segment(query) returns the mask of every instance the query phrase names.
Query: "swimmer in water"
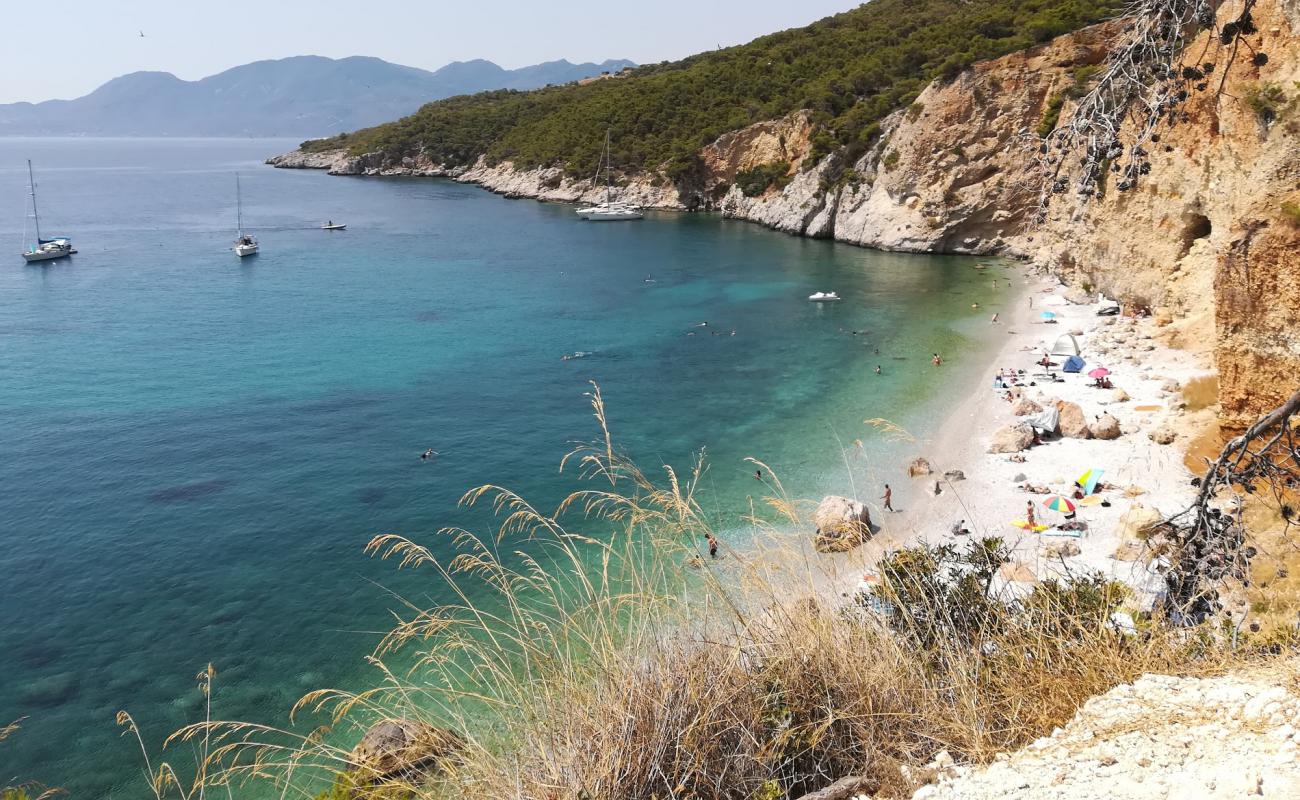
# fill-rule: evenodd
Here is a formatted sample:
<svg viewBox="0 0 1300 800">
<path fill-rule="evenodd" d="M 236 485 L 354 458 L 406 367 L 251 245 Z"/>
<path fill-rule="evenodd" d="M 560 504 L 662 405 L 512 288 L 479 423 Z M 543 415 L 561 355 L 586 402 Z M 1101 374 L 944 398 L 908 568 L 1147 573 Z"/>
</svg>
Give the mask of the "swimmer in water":
<svg viewBox="0 0 1300 800">
<path fill-rule="evenodd" d="M 425 451 L 421 456 L 421 460 L 426 461 L 430 460 L 434 456 L 438 454 L 430 448 Z"/>
<path fill-rule="evenodd" d="M 882 370 L 880 365 L 875 366 L 875 374 L 879 375 L 882 374 Z"/>
</svg>

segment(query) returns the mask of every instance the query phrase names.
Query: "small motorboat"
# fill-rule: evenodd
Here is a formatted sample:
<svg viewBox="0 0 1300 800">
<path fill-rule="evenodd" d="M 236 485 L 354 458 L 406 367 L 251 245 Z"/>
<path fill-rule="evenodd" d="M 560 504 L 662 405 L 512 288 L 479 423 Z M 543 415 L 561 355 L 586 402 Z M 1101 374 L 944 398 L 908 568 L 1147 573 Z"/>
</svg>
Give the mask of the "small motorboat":
<svg viewBox="0 0 1300 800">
<path fill-rule="evenodd" d="M 834 292 L 816 292 L 808 297 L 809 300 L 815 302 L 832 302 L 841 300 L 840 296 Z"/>
<path fill-rule="evenodd" d="M 346 223 L 335 223 L 331 220 L 321 225 L 320 228 L 327 231 L 337 231 L 346 230 Z"/>
</svg>

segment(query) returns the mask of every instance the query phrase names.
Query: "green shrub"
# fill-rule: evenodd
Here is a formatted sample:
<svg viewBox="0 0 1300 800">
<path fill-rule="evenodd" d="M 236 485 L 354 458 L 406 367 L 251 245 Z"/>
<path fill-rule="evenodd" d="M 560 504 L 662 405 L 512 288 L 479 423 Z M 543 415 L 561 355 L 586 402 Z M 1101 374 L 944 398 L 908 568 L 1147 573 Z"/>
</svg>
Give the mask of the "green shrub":
<svg viewBox="0 0 1300 800">
<path fill-rule="evenodd" d="M 1247 92 L 1244 99 L 1249 108 L 1256 114 L 1260 121 L 1267 125 L 1276 120 L 1281 110 L 1287 103 L 1287 98 L 1284 90 L 1278 83 L 1264 82 L 1251 87 Z"/>
<path fill-rule="evenodd" d="M 885 170 L 891 169 L 899 163 L 900 156 L 896 149 L 889 149 L 881 159 L 881 164 Z"/>
<path fill-rule="evenodd" d="M 779 189 L 788 184 L 791 179 L 788 175 L 789 165 L 785 162 L 778 161 L 761 165 L 737 174 L 735 180 L 735 184 L 746 197 L 754 197 L 762 195 L 774 186 Z"/>
<path fill-rule="evenodd" d="M 480 156 L 513 162 L 517 167 L 562 166 L 572 176 L 591 176 L 600 160 L 606 129 L 612 134 L 614 170 L 626 173 L 660 171 L 679 181 L 693 174 L 682 166 L 703 146 L 723 133 L 802 109 L 812 111 L 815 128 L 810 163 L 841 147 L 874 138 L 871 127 L 896 109 L 908 107 L 933 78 L 955 74 L 969 64 L 1023 49 L 1032 43 L 1109 17 L 1123 5 L 1117 0 L 878 0 L 805 27 L 764 36 L 744 45 L 707 52 L 678 61 L 642 66 L 617 79 L 552 87 L 526 92 L 502 90 L 439 100 L 398 121 L 325 140 L 303 143 L 306 151 L 346 148 L 352 153 L 381 152 L 392 158 L 420 152 L 449 165 L 470 165 Z"/>
<path fill-rule="evenodd" d="M 1280 210 L 1283 217 L 1289 223 L 1294 226 L 1300 227 L 1300 203 L 1292 202 L 1283 202 L 1280 206 Z"/>
<path fill-rule="evenodd" d="M 1042 118 L 1035 131 L 1040 138 L 1048 136 L 1056 129 L 1065 99 L 1065 94 L 1054 94 L 1048 101 Z"/>
</svg>

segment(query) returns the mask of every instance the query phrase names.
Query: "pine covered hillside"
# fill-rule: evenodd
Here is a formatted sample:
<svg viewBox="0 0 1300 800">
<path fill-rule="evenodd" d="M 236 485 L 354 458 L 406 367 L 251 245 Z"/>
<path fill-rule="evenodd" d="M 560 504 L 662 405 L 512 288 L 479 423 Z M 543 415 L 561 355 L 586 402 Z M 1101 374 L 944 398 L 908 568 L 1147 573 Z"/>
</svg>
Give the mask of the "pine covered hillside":
<svg viewBox="0 0 1300 800">
<path fill-rule="evenodd" d="M 628 174 L 659 170 L 674 181 L 686 178 L 697 164 L 699 149 L 724 133 L 805 108 L 815 113 L 814 158 L 838 147 L 861 148 L 872 140 L 884 115 L 911 102 L 933 78 L 955 76 L 971 64 L 1035 45 L 1113 15 L 1123 4 L 1118 0 L 877 0 L 805 27 L 767 35 L 747 44 L 636 69 L 624 78 L 524 92 L 497 91 L 433 102 L 400 121 L 304 144 L 303 150 L 317 152 L 345 148 L 354 155 L 376 151 L 393 158 L 420 153 L 448 166 L 467 166 L 483 155 L 492 163 L 508 159 L 518 168 L 561 165 L 574 175 L 588 174 L 599 158 L 606 128 L 612 132 L 614 167 Z"/>
</svg>

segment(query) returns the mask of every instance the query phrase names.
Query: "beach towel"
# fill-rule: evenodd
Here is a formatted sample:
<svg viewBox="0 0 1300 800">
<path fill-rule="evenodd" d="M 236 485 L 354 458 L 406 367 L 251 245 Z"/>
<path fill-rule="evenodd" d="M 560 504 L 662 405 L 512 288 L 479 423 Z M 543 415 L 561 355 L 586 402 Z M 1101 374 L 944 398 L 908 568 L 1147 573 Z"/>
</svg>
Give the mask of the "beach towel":
<svg viewBox="0 0 1300 800">
<path fill-rule="evenodd" d="M 1040 412 L 1023 417 L 1023 421 L 1040 432 L 1050 434 L 1055 433 L 1059 425 L 1059 410 L 1054 406 L 1050 406 Z"/>
</svg>

